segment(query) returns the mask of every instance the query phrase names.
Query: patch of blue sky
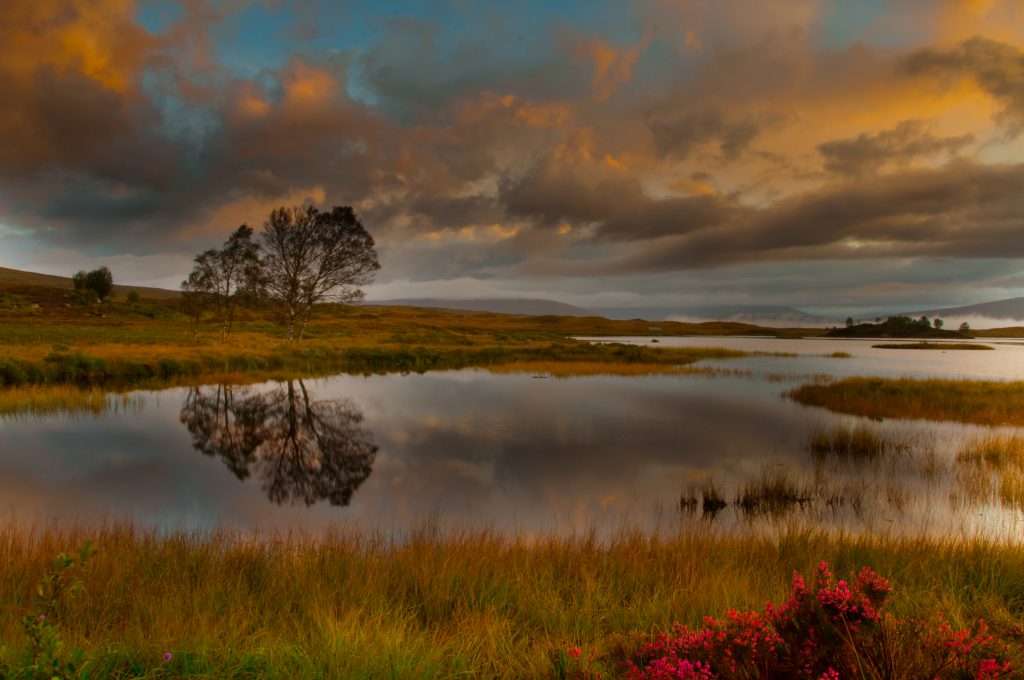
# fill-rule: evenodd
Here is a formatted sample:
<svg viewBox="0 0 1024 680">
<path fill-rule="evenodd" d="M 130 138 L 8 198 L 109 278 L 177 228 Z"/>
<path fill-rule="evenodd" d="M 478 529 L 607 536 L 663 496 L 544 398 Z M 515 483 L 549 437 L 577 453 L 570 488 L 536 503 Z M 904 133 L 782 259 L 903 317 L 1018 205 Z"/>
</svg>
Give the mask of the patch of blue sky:
<svg viewBox="0 0 1024 680">
<path fill-rule="evenodd" d="M 192 106 L 170 94 L 170 89 L 161 86 L 161 74 L 151 71 L 144 74 L 142 80 L 142 89 L 150 103 L 160 112 L 161 120 L 158 129 L 161 135 L 167 139 L 184 144 L 186 148 L 193 150 L 193 161 L 198 162 L 198 157 L 206 140 L 220 130 L 221 122 L 215 111 L 197 106 Z"/>
<path fill-rule="evenodd" d="M 824 47 L 835 49 L 841 49 L 863 40 L 866 30 L 874 24 L 887 8 L 888 0 L 832 0 L 825 5 L 820 37 Z"/>
<path fill-rule="evenodd" d="M 357 55 L 367 53 L 392 30 L 397 19 L 413 19 L 436 28 L 436 48 L 441 57 L 457 59 L 460 46 L 475 42 L 486 44 L 490 56 L 511 66 L 534 63 L 540 54 L 549 54 L 565 32 L 595 33 L 616 44 L 632 44 L 643 34 L 626 3 L 573 0 L 558 2 L 528 0 L 507 4 L 489 4 L 457 0 L 384 0 L 339 3 L 328 0 L 316 0 L 311 3 L 252 3 L 225 17 L 211 29 L 217 60 L 233 75 L 250 78 L 263 71 L 281 68 L 295 55 L 315 59 L 334 53 Z M 169 0 L 151 0 L 140 9 L 139 18 L 149 31 L 158 31 L 183 15 L 179 5 Z M 358 77 L 349 94 L 365 101 L 374 97 Z"/>
<path fill-rule="evenodd" d="M 140 4 L 136 19 L 150 34 L 158 34 L 170 25 L 182 19 L 185 13 L 181 5 L 173 0 L 146 0 Z"/>
</svg>

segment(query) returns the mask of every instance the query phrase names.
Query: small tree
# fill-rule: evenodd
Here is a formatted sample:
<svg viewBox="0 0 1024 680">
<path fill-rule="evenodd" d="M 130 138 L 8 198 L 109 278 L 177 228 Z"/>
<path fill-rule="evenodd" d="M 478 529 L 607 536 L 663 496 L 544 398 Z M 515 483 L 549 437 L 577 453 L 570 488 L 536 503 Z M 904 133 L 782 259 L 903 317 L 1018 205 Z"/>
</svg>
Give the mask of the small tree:
<svg viewBox="0 0 1024 680">
<path fill-rule="evenodd" d="M 933 327 L 937 330 L 941 330 L 944 324 L 943 320 L 937 317 L 933 320 Z"/>
<path fill-rule="evenodd" d="M 845 322 L 846 327 L 849 328 L 853 327 L 854 323 L 854 321 L 851 317 L 847 317 L 846 321 Z"/>
<path fill-rule="evenodd" d="M 93 301 L 97 298 L 102 300 L 111 293 L 113 286 L 112 275 L 108 267 L 104 266 L 88 272 L 81 270 L 75 273 L 72 277 L 73 286 L 79 300 L 84 303 Z"/>
<path fill-rule="evenodd" d="M 289 342 L 295 339 L 298 325 L 297 339 L 301 341 L 315 305 L 324 302 L 350 303 L 363 298 L 360 286 L 370 283 L 380 267 L 375 250 L 374 240 L 361 224 L 351 207 L 337 206 L 327 213 L 310 207 L 276 208 L 265 222 L 261 238 L 266 255 L 263 261 L 266 286 L 270 299 L 276 302 L 282 312 Z"/>
<path fill-rule="evenodd" d="M 237 306 L 259 296 L 261 287 L 259 245 L 252 240 L 253 230 L 246 225 L 242 225 L 229 236 L 221 249 L 210 249 L 197 256 L 193 270 L 188 280 L 182 284 L 183 294 L 187 283 L 190 293 L 203 293 L 203 304 L 199 314 L 206 308 L 212 309 L 219 323 L 221 342 L 225 341 L 231 330 Z"/>
<path fill-rule="evenodd" d="M 73 275 L 72 280 L 75 292 L 85 292 L 87 289 L 87 274 L 84 270 L 80 270 Z"/>
<path fill-rule="evenodd" d="M 959 328 L 959 332 L 964 333 L 969 333 L 971 329 L 968 322 L 965 321 L 960 324 Z"/>
<path fill-rule="evenodd" d="M 89 272 L 86 276 L 86 288 L 93 291 L 101 301 L 110 295 L 113 289 L 113 280 L 111 272 L 108 267 L 103 266 Z"/>
<path fill-rule="evenodd" d="M 195 269 L 181 285 L 181 295 L 180 302 L 181 308 L 188 318 L 189 322 L 189 329 L 193 337 L 198 336 L 198 331 L 203 315 L 208 307 L 209 294 L 205 282 L 200 281 L 199 276 Z"/>
</svg>

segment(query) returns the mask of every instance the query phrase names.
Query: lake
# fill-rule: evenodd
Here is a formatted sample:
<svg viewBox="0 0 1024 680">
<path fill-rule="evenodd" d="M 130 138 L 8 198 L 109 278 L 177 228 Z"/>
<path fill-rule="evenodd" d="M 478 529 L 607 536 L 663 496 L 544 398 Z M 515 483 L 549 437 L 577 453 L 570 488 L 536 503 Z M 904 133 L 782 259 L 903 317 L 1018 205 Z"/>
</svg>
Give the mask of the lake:
<svg viewBox="0 0 1024 680">
<path fill-rule="evenodd" d="M 0 509 L 11 521 L 29 524 L 130 520 L 140 526 L 159 529 L 231 527 L 255 531 L 297 530 L 314 533 L 339 524 L 397 533 L 426 522 L 519 533 L 673 529 L 680 524 L 699 522 L 729 530 L 754 529 L 784 520 L 863 531 L 964 532 L 1018 538 L 1024 526 L 1021 510 L 965 490 L 954 457 L 962 442 L 993 429 L 918 421 L 873 422 L 798 405 L 782 395 L 805 381 L 852 375 L 1024 379 L 1024 345 L 1016 340 L 983 341 L 995 351 L 872 350 L 879 341 L 690 337 L 660 339 L 661 346 L 714 346 L 799 356 L 758 356 L 693 364 L 719 370 L 678 375 L 554 377 L 469 370 L 407 375 L 349 376 L 243 386 L 209 385 L 130 394 L 127 404 L 100 414 L 0 418 Z M 862 426 L 894 443 L 899 451 L 865 467 L 815 454 L 808 445 L 815 433 Z M 789 503 L 740 507 L 731 501 L 759 482 L 782 478 L 802 491 Z M 730 505 L 715 513 L 679 501 L 701 497 L 710 483 Z M 849 352 L 851 359 L 826 358 L 832 352 Z"/>
</svg>

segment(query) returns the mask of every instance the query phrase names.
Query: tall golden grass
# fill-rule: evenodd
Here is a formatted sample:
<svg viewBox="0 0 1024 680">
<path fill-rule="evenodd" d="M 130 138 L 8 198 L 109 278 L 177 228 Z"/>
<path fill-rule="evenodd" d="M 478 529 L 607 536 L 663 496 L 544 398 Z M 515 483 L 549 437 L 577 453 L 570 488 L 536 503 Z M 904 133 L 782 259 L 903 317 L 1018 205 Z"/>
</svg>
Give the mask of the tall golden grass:
<svg viewBox="0 0 1024 680">
<path fill-rule="evenodd" d="M 912 379 L 908 378 L 892 379 L 855 377 L 835 381 L 827 384 L 805 384 L 789 392 L 788 397 L 802 404 L 823 407 L 836 412 L 878 418 L 893 418 L 943 420 L 990 425 L 1024 425 L 1024 382 L 1005 382 L 972 380 Z"/>
<path fill-rule="evenodd" d="M 957 625 L 977 619 L 1018 626 L 1024 613 L 1024 566 L 1019 545 L 960 537 L 934 539 L 831 533 L 788 527 L 769 533 L 728 535 L 701 528 L 652 536 L 626 532 L 602 542 L 593 535 L 509 537 L 487 532 L 445 531 L 429 524 L 413 530 L 399 543 L 380 535 L 340 530 L 319 538 L 290 534 L 263 540 L 232 532 L 161 534 L 121 524 L 89 529 L 0 529 L 0 639 L 11 656 L 26 644 L 18 624 L 32 590 L 54 554 L 93 538 L 100 552 L 84 575 L 85 591 L 53 615 L 69 648 L 81 646 L 93 661 L 93 677 L 147 672 L 208 677 L 441 677 L 543 678 L 551 675 L 550 651 L 579 646 L 596 657 L 595 666 L 611 678 L 623 656 L 654 632 L 666 630 L 675 620 L 692 625 L 731 608 L 758 608 L 785 595 L 794 569 L 807 574 L 822 559 L 844 574 L 868 564 L 894 580 L 893 613 L 900 615 L 942 612 Z"/>
<path fill-rule="evenodd" d="M 113 410 L 125 410 L 139 407 L 140 398 L 127 395 L 108 392 L 97 387 L 87 388 L 65 385 L 25 385 L 0 390 L 0 416 L 15 416 L 42 415 L 55 413 L 78 414 L 86 413 L 97 415 Z"/>
<path fill-rule="evenodd" d="M 967 498 L 983 502 L 992 502 L 996 500 L 1006 506 L 1024 509 L 1024 434 L 994 434 L 967 441 L 955 457 L 960 465 L 958 478 Z"/>
</svg>

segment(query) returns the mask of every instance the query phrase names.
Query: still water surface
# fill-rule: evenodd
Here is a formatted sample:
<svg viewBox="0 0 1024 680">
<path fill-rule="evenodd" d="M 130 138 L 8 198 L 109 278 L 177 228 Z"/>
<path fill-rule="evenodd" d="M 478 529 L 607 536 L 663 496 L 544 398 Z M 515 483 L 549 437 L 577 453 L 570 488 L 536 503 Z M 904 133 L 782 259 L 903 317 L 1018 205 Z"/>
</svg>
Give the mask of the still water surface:
<svg viewBox="0 0 1024 680">
<path fill-rule="evenodd" d="M 699 508 L 692 515 L 679 511 L 679 496 L 710 477 L 730 500 L 749 479 L 779 470 L 807 485 L 824 478 L 848 496 L 845 503 L 795 509 L 804 521 L 859 529 L 892 528 L 941 533 L 965 531 L 1015 537 L 1024 529 L 1021 512 L 984 503 L 965 506 L 951 490 L 951 461 L 960 440 L 987 430 L 967 426 L 907 421 L 869 423 L 878 431 L 895 433 L 938 461 L 939 475 L 922 476 L 919 465 L 890 463 L 868 470 L 814 463 L 806 448 L 812 431 L 862 421 L 793 403 L 781 395 L 815 375 L 898 375 L 1024 379 L 1024 345 L 1001 341 L 989 352 L 877 351 L 862 341 L 673 338 L 660 343 L 799 353 L 797 357 L 763 356 L 701 364 L 747 372 L 743 375 L 596 376 L 560 379 L 524 374 L 498 375 L 477 369 L 420 375 L 346 376 L 239 387 L 216 385 L 134 393 L 132 407 L 95 416 L 61 415 L 0 419 L 0 512 L 15 521 L 34 524 L 128 519 L 158 529 L 228 527 L 269 530 L 294 528 L 315 532 L 338 522 L 397 532 L 424 520 L 514 532 L 672 528 L 679 523 L 708 521 Z M 760 524 L 730 506 L 713 521 L 728 528 Z M 849 360 L 822 357 L 836 350 L 854 354 Z"/>
</svg>

